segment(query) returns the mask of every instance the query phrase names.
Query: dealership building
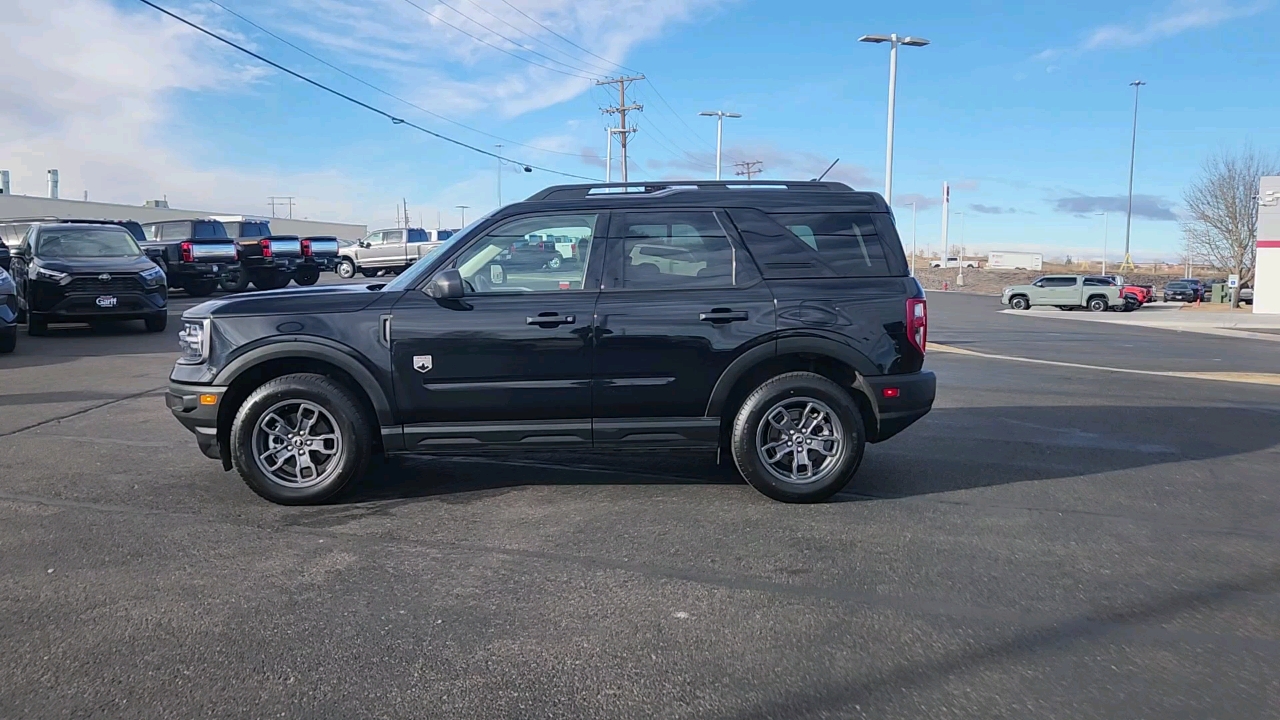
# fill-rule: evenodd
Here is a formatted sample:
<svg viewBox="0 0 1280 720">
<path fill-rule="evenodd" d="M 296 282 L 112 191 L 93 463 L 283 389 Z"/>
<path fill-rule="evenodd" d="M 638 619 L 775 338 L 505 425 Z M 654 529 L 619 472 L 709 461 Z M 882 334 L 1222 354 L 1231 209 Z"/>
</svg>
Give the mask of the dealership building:
<svg viewBox="0 0 1280 720">
<path fill-rule="evenodd" d="M 1253 313 L 1280 314 L 1280 176 L 1262 177 L 1260 185 L 1256 262 L 1255 267 Z"/>
</svg>

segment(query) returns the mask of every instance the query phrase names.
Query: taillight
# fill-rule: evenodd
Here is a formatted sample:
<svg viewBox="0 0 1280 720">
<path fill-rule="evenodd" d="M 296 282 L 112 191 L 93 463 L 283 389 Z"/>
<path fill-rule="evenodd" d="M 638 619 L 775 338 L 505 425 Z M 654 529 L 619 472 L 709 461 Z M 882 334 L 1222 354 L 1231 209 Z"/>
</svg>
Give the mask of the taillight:
<svg viewBox="0 0 1280 720">
<path fill-rule="evenodd" d="M 911 342 L 923 355 L 926 351 L 927 339 L 927 306 L 925 298 L 912 298 L 907 300 L 906 308 L 908 336 Z"/>
<path fill-rule="evenodd" d="M 270 239 L 264 239 L 260 241 L 260 245 L 262 257 L 272 257 L 271 244 Z"/>
<path fill-rule="evenodd" d="M 307 257 L 312 256 L 312 244 L 310 239 L 302 239 L 300 242 L 302 255 Z"/>
<path fill-rule="evenodd" d="M 188 263 L 194 262 L 193 245 L 190 241 L 185 241 L 180 244 L 181 260 Z"/>
</svg>

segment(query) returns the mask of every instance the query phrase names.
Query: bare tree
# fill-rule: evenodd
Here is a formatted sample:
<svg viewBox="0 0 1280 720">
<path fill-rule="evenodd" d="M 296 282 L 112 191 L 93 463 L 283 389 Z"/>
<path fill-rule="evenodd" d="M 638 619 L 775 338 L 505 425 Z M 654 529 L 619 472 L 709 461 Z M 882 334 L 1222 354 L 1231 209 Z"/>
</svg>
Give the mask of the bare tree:
<svg viewBox="0 0 1280 720">
<path fill-rule="evenodd" d="M 1207 159 L 1202 166 L 1200 177 L 1185 191 L 1183 199 L 1188 216 L 1181 225 L 1190 257 L 1210 264 L 1217 270 L 1239 275 L 1241 284 L 1252 282 L 1255 265 L 1259 178 L 1266 175 L 1275 175 L 1280 169 L 1280 161 L 1273 155 L 1259 152 L 1247 146 L 1235 154 L 1225 150 Z M 1237 303 L 1237 296 L 1232 296 L 1233 306 Z"/>
</svg>

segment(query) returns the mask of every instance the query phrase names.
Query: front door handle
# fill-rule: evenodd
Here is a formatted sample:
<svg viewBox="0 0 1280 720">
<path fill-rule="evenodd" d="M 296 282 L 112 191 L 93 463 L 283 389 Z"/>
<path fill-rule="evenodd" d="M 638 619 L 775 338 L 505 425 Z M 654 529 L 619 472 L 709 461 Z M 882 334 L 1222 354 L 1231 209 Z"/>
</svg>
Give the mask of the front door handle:
<svg viewBox="0 0 1280 720">
<path fill-rule="evenodd" d="M 572 315 L 561 316 L 557 313 L 551 312 L 544 312 L 535 317 L 526 317 L 526 325 L 535 325 L 546 328 L 551 328 L 564 325 L 571 325 L 576 324 L 576 317 Z"/>
<path fill-rule="evenodd" d="M 735 311 L 717 308 L 709 312 L 704 312 L 699 314 L 699 320 L 718 324 L 748 320 L 748 313 L 744 311 Z"/>
</svg>

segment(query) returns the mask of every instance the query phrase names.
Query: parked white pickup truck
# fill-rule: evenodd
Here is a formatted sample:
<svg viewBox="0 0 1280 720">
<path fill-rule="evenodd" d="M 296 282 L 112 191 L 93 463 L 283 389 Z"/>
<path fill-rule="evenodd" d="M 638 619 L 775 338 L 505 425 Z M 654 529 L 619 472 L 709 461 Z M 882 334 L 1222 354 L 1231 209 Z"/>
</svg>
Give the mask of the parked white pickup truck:
<svg viewBox="0 0 1280 720">
<path fill-rule="evenodd" d="M 952 256 L 941 260 L 934 260 L 930 262 L 930 267 L 934 268 L 953 267 L 962 267 L 962 260 L 958 257 Z M 963 259 L 963 268 L 979 268 L 979 261 L 972 259 Z"/>
<path fill-rule="evenodd" d="M 374 231 L 356 243 L 340 248 L 336 272 L 341 278 L 352 278 L 358 271 L 367 277 L 376 276 L 380 271 L 400 272 L 428 255 L 453 235 L 455 231 L 446 229 L 430 230 L 419 228 L 395 228 Z"/>
</svg>

